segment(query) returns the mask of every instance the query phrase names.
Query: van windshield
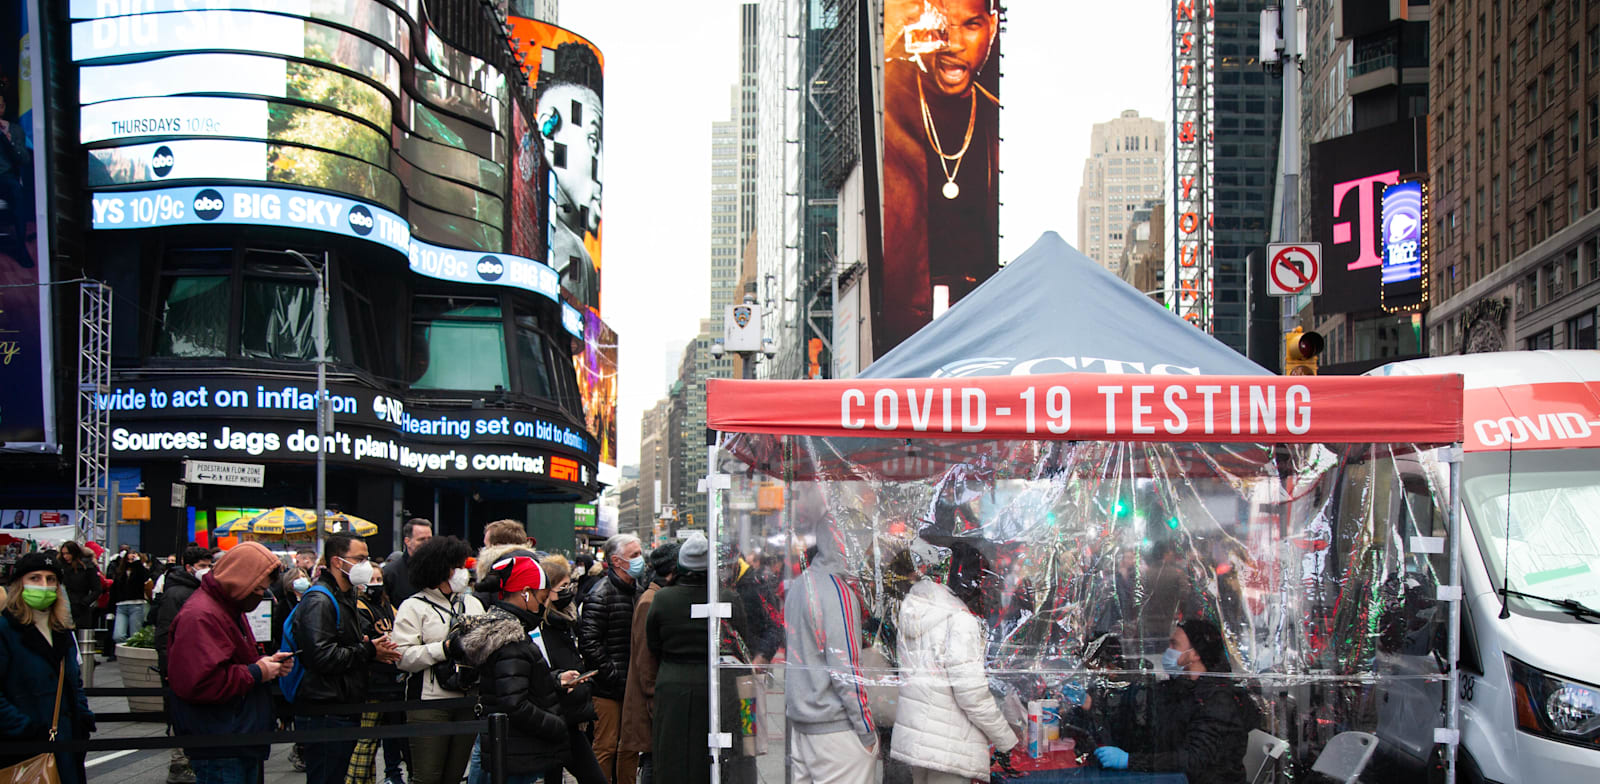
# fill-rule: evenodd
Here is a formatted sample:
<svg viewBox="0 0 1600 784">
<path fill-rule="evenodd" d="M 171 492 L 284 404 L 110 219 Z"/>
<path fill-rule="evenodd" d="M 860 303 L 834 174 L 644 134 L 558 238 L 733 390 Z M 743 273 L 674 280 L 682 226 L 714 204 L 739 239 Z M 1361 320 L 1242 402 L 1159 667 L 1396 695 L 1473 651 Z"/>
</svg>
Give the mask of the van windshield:
<svg viewBox="0 0 1600 784">
<path fill-rule="evenodd" d="M 1572 449 L 1467 454 L 1463 477 L 1464 504 L 1493 585 L 1556 600 L 1571 599 L 1590 606 L 1600 605 L 1600 449 Z M 1512 601 L 1512 605 L 1547 612 L 1554 608 L 1533 600 Z"/>
</svg>

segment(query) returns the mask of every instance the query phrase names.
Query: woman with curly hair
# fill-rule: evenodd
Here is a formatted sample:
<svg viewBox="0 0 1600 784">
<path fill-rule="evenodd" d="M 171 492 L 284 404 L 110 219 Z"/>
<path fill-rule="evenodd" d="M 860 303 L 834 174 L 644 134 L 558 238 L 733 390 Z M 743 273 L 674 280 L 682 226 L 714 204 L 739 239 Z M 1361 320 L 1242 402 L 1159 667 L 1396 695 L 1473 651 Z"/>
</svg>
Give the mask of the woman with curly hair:
<svg viewBox="0 0 1600 784">
<path fill-rule="evenodd" d="M 454 536 L 436 536 L 419 546 L 409 557 L 409 578 L 418 592 L 403 602 L 396 615 L 392 639 L 400 650 L 400 670 L 409 673 L 407 699 L 440 700 L 465 696 L 470 685 L 459 681 L 456 664 L 448 659 L 445 644 L 452 626 L 461 617 L 483 614 L 485 607 L 467 590 L 470 574 L 465 563 L 473 553 L 469 545 Z M 410 778 L 411 784 L 454 784 L 463 778 L 474 743 L 474 736 L 470 735 L 412 737 Z M 422 709 L 407 711 L 407 723 L 418 724 L 473 720 L 473 709 L 469 707 L 452 710 Z"/>
</svg>

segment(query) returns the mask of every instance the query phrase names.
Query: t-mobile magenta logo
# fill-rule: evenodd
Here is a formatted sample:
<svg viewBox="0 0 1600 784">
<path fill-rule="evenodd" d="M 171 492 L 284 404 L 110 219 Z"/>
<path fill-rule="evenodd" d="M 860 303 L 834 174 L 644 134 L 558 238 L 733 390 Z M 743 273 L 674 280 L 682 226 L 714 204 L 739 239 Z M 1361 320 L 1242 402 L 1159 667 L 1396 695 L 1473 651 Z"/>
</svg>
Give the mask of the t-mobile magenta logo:
<svg viewBox="0 0 1600 784">
<path fill-rule="evenodd" d="M 1347 270 L 1356 270 L 1371 267 L 1381 267 L 1382 259 L 1377 250 L 1376 239 L 1378 228 L 1375 199 L 1382 191 L 1375 192 L 1375 186 L 1397 184 L 1400 171 L 1395 170 L 1355 180 L 1334 184 L 1333 189 L 1333 207 L 1335 220 L 1342 216 L 1346 196 L 1353 190 L 1357 192 L 1358 204 L 1357 214 L 1359 254 L 1356 260 L 1348 264 Z M 1332 245 L 1342 245 L 1352 241 L 1351 220 L 1333 224 Z"/>
</svg>

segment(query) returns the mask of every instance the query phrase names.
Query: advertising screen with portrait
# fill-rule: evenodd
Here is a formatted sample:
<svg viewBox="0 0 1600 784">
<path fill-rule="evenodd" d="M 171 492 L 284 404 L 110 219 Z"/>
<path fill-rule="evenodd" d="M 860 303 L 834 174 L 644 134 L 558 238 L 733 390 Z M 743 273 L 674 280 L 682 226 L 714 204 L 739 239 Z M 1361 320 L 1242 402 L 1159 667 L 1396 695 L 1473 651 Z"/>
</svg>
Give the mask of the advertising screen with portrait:
<svg viewBox="0 0 1600 784">
<path fill-rule="evenodd" d="M 530 80 L 536 92 L 537 115 L 533 129 L 542 139 L 546 161 L 554 181 L 548 225 L 548 263 L 562 274 L 562 285 L 588 308 L 600 307 L 603 158 L 603 56 L 595 45 L 570 31 L 538 21 L 514 17 L 509 20 L 513 39 L 520 41 L 519 53 L 530 68 Z"/>
<path fill-rule="evenodd" d="M 597 310 L 585 310 L 582 345 L 574 345 L 573 360 L 584 408 L 585 424 L 599 446 L 599 478 L 602 483 L 614 484 L 619 478 L 617 449 L 618 357 L 616 333 L 600 319 Z"/>
<path fill-rule="evenodd" d="M 32 65 L 38 53 L 37 39 L 31 35 L 38 2 L 7 3 L 0 12 L 0 203 L 0 286 L 0 347 L 0 442 L 13 449 L 53 442 L 54 428 L 49 420 L 50 376 L 43 362 L 48 347 L 48 298 L 42 297 L 39 284 L 48 283 L 48 252 L 41 244 L 41 235 L 47 234 L 39 220 L 45 192 L 34 152 L 42 118 L 32 110 L 42 91 L 41 69 Z"/>
<path fill-rule="evenodd" d="M 539 188 L 543 181 L 541 145 L 535 137 L 532 124 L 519 105 L 512 104 L 512 121 L 510 191 L 510 214 L 507 227 L 511 253 L 521 256 L 536 258 L 547 258 L 544 248 L 545 234 L 539 215 L 540 201 Z"/>
<path fill-rule="evenodd" d="M 874 331 L 874 354 L 880 357 L 979 285 L 998 269 L 999 87 L 1000 8 L 996 0 L 886 0 L 884 21 L 882 206 L 883 218 L 883 253 L 869 265 Z"/>
</svg>

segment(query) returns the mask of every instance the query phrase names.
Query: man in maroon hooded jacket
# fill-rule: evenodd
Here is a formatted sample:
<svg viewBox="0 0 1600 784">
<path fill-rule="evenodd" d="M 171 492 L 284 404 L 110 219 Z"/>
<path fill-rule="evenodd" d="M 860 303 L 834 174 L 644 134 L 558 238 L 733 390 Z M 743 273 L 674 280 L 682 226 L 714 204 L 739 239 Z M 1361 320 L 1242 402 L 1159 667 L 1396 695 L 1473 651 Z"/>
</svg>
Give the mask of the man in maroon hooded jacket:
<svg viewBox="0 0 1600 784">
<path fill-rule="evenodd" d="M 212 571 L 202 578 L 200 588 L 183 607 L 171 625 L 169 648 L 184 655 L 169 658 L 169 680 L 173 692 L 172 719 L 178 735 L 195 735 L 267 732 L 273 728 L 273 706 L 267 683 L 289 672 L 293 665 L 288 653 L 259 656 L 245 616 L 266 597 L 267 588 L 276 578 L 281 565 L 277 557 L 257 542 L 244 542 L 220 557 Z M 270 746 L 187 749 L 198 784 L 259 784 Z"/>
</svg>

